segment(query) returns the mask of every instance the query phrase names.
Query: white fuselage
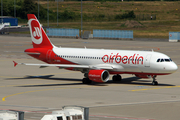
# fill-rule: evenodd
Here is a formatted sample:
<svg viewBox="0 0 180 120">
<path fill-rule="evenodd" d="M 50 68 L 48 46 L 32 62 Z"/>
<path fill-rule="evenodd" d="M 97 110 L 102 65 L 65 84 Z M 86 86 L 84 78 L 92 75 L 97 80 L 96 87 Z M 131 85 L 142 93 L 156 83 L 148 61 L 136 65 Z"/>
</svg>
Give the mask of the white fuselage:
<svg viewBox="0 0 180 120">
<path fill-rule="evenodd" d="M 117 71 L 126 73 L 148 73 L 165 74 L 169 74 L 177 70 L 178 68 L 176 64 L 166 55 L 158 52 L 150 51 L 142 51 L 122 50 L 112 50 L 96 49 L 76 48 L 59 48 L 55 47 L 54 46 L 53 51 L 57 56 L 62 58 L 73 63 L 75 63 L 81 65 L 100 66 L 112 66 L 114 67 L 113 71 Z M 63 64 L 60 60 L 58 64 Z M 158 63 L 157 60 L 160 59 Z"/>
</svg>

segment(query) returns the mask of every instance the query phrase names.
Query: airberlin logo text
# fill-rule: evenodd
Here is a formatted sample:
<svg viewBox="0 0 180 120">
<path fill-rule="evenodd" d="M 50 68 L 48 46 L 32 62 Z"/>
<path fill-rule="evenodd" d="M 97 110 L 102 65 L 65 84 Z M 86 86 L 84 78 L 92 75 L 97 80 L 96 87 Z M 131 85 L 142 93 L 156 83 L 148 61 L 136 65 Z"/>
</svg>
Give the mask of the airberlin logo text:
<svg viewBox="0 0 180 120">
<path fill-rule="evenodd" d="M 34 19 L 31 19 L 30 21 L 31 29 L 32 41 L 36 44 L 41 44 L 42 42 L 42 32 L 41 27 L 38 21 Z"/>
<path fill-rule="evenodd" d="M 132 64 L 130 63 L 135 64 L 143 64 L 143 58 L 144 60 L 143 56 L 138 55 L 140 54 L 135 54 L 131 56 L 125 56 L 127 55 L 123 56 L 119 55 L 119 53 L 115 54 L 111 53 L 111 55 L 107 55 L 107 54 L 102 57 L 102 61 L 105 63 L 114 63 L 112 62 L 127 64 Z"/>
<path fill-rule="evenodd" d="M 32 33 L 34 38 L 39 39 L 41 36 L 40 28 L 38 27 L 34 27 L 35 31 L 32 32 L 34 33 Z"/>
</svg>

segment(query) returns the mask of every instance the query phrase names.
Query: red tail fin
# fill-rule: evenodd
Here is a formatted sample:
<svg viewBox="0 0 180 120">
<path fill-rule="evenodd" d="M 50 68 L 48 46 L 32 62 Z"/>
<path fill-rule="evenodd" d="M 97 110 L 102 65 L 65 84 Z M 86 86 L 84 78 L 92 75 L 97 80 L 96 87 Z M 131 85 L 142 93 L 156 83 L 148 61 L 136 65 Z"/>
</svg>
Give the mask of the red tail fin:
<svg viewBox="0 0 180 120">
<path fill-rule="evenodd" d="M 34 14 L 29 14 L 27 15 L 28 19 L 28 22 L 30 30 L 32 41 L 34 49 L 35 48 L 53 48 L 53 45 L 50 41 L 44 30 Z"/>
</svg>

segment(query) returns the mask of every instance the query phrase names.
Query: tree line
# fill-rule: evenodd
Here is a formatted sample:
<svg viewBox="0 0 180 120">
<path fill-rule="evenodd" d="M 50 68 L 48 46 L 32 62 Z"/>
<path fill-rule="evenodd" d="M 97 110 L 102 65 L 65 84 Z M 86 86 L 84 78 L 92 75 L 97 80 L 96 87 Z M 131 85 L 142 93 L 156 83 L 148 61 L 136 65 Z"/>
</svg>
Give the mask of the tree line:
<svg viewBox="0 0 180 120">
<path fill-rule="evenodd" d="M 18 18 L 19 22 L 27 22 L 27 14 L 35 14 L 38 18 L 38 7 L 37 3 L 32 0 L 16 0 L 16 17 Z M 111 21 L 125 19 L 134 19 L 135 17 L 134 11 L 128 11 L 122 14 L 111 15 L 107 15 L 100 13 L 89 14 L 83 13 L 83 21 Z M 76 13 L 67 9 L 66 9 L 62 12 L 58 12 L 58 17 L 59 21 L 80 21 L 81 17 L 81 15 L 80 13 Z M 4 0 L 3 3 L 3 16 L 13 16 L 14 18 L 14 0 Z M 43 8 L 40 4 L 39 6 L 39 17 L 40 21 L 46 21 L 47 19 L 47 8 Z M 53 12 L 52 10 L 49 10 L 49 15 L 50 21 L 54 21 L 54 23 L 57 19 L 57 12 Z M 1 8 L 1 4 L 0 6 Z M 1 14 L 1 10 L 0 12 Z"/>
</svg>

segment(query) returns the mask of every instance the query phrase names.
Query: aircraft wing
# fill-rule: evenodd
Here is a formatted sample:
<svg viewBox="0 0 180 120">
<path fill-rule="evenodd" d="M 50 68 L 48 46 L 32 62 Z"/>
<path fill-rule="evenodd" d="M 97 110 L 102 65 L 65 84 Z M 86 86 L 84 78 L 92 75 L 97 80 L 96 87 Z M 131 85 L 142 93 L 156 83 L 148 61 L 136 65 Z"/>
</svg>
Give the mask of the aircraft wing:
<svg viewBox="0 0 180 120">
<path fill-rule="evenodd" d="M 24 65 L 35 66 L 39 66 L 43 68 L 44 67 L 56 67 L 69 68 L 71 67 L 76 68 L 91 68 L 87 65 L 78 65 L 64 64 L 40 64 L 26 63 L 18 63 L 14 61 L 13 60 L 14 64 L 14 67 L 18 65 Z"/>
<path fill-rule="evenodd" d="M 39 66 L 40 68 L 49 67 L 53 67 L 68 68 L 72 68 L 87 69 L 101 69 L 110 70 L 119 69 L 123 69 L 123 67 L 121 66 L 117 66 L 119 67 L 112 65 L 108 64 L 96 65 L 79 65 L 65 64 L 39 64 L 25 63 L 18 63 L 14 61 L 13 60 L 14 64 L 14 67 L 18 65 L 24 65 L 35 66 Z"/>
</svg>

